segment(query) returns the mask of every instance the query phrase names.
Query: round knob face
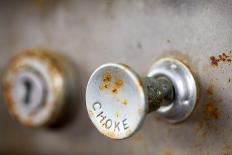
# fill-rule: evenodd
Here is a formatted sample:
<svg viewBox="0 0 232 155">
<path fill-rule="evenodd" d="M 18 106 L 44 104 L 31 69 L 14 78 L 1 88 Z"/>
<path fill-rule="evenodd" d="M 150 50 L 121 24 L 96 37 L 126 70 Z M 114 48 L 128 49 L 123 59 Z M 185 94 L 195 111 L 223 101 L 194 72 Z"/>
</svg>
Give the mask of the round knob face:
<svg viewBox="0 0 232 155">
<path fill-rule="evenodd" d="M 36 50 L 29 50 L 29 51 L 21 53 L 14 57 L 7 67 L 4 75 L 3 82 L 3 91 L 6 102 L 10 113 L 15 117 L 17 121 L 26 126 L 33 127 L 38 127 L 47 126 L 54 122 L 58 117 L 62 108 L 64 103 L 65 93 L 65 82 L 63 70 L 56 57 L 44 51 Z"/>
<path fill-rule="evenodd" d="M 145 117 L 147 109 L 146 98 L 142 84 L 142 83 L 138 75 L 131 69 L 127 66 L 119 64 L 110 63 L 100 66 L 92 75 L 88 83 L 86 93 L 86 103 L 89 116 L 91 120 L 99 132 L 110 138 L 115 139 L 122 139 L 127 138 L 133 135 L 138 129 L 142 123 Z"/>
</svg>

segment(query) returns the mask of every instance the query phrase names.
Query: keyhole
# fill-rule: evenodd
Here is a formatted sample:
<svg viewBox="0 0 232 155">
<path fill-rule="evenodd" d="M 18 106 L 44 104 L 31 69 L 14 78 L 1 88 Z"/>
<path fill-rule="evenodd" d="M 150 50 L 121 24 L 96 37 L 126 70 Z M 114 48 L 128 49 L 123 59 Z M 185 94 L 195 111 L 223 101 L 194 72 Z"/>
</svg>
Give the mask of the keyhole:
<svg viewBox="0 0 232 155">
<path fill-rule="evenodd" d="M 24 98 L 24 102 L 27 106 L 31 101 L 31 96 L 33 88 L 33 85 L 30 80 L 26 79 L 27 80 L 23 81 L 26 91 L 26 93 Z"/>
</svg>

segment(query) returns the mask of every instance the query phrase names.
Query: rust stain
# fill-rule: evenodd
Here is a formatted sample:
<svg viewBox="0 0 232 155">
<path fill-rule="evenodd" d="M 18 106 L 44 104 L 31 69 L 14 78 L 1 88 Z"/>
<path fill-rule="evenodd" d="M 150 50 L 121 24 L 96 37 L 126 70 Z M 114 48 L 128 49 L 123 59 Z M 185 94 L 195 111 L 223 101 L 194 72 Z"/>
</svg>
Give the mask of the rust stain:
<svg viewBox="0 0 232 155">
<path fill-rule="evenodd" d="M 214 134 L 215 132 L 217 133 L 222 129 L 221 127 L 217 125 L 217 122 L 220 118 L 220 114 L 217 104 L 218 106 L 218 103 L 222 102 L 222 99 L 218 99 L 216 100 L 213 95 L 214 95 L 213 85 L 211 84 L 209 84 L 206 91 L 207 99 L 206 103 L 203 108 L 203 113 L 202 118 L 197 125 L 196 131 L 198 136 L 204 138 L 209 135 L 208 134 L 213 132 Z"/>
<path fill-rule="evenodd" d="M 211 84 L 210 83 L 207 89 L 207 94 L 209 98 L 208 101 L 205 106 L 203 114 L 204 114 L 204 120 L 215 120 L 219 119 L 219 114 L 218 109 L 216 105 L 216 103 L 217 103 L 213 97 L 213 85 Z"/>
<path fill-rule="evenodd" d="M 224 143 L 224 145 L 223 149 L 230 150 L 232 151 L 232 144 L 227 142 L 228 143 Z"/>
<path fill-rule="evenodd" d="M 121 80 L 117 80 L 115 83 L 116 86 L 119 87 L 123 86 L 123 81 Z"/>
<path fill-rule="evenodd" d="M 218 131 L 221 131 L 221 128 L 219 127 L 214 123 L 206 121 L 200 121 L 198 124 L 196 129 L 197 135 L 198 136 L 202 138 L 206 138 L 210 133 L 213 134 L 218 133 L 216 134 L 221 133 Z"/>
<path fill-rule="evenodd" d="M 214 57 L 216 56 L 212 56 L 210 57 L 211 63 L 211 65 L 216 66 L 218 66 L 218 60 Z"/>
<path fill-rule="evenodd" d="M 111 73 L 109 72 L 105 72 L 102 77 L 102 82 L 99 87 L 101 91 L 102 90 L 110 88 L 112 77 Z"/>
<path fill-rule="evenodd" d="M 219 119 L 219 115 L 218 108 L 217 108 L 215 103 L 211 100 L 211 101 L 208 102 L 205 107 L 204 112 L 204 119 L 207 120 L 217 120 Z"/>
<path fill-rule="evenodd" d="M 56 0 L 32 0 L 32 3 L 36 9 L 37 9 L 40 14 L 41 15 L 45 15 L 45 13 L 47 13 L 50 9 L 51 11 L 51 7 L 55 6 L 57 2 Z"/>
<path fill-rule="evenodd" d="M 222 130 L 221 129 L 218 125 L 217 127 L 216 120 L 217 122 L 220 118 L 220 114 L 217 106 L 216 105 L 216 101 L 212 99 L 210 99 L 206 104 L 204 107 L 203 113 L 203 117 L 200 121 L 197 126 L 197 135 L 203 137 L 209 136 L 208 135 L 208 134 L 213 132 L 214 134 L 215 132 L 217 133 Z"/>
<path fill-rule="evenodd" d="M 222 150 L 222 154 L 224 155 L 228 155 L 232 154 L 232 143 L 230 143 L 226 142 L 226 144 L 225 142 Z"/>
<path fill-rule="evenodd" d="M 123 80 L 114 78 L 113 77 L 110 72 L 105 72 L 102 77 L 102 81 L 99 87 L 100 90 L 104 90 L 107 89 L 112 90 L 110 91 L 114 94 L 117 94 L 121 88 L 122 88 L 124 83 Z"/>
<path fill-rule="evenodd" d="M 116 93 L 115 94 L 119 92 L 120 88 L 122 87 L 124 82 L 120 79 L 118 79 L 118 81 L 117 79 L 112 87 L 112 93 Z"/>
<path fill-rule="evenodd" d="M 118 91 L 118 89 L 114 88 L 113 87 L 112 92 L 116 94 Z"/>
<path fill-rule="evenodd" d="M 171 151 L 167 151 L 163 154 L 166 155 L 173 155 Z"/>
<path fill-rule="evenodd" d="M 106 89 L 110 87 L 110 83 L 103 83 L 99 86 L 100 90 Z"/>
<path fill-rule="evenodd" d="M 120 64 L 123 66 L 127 69 L 130 69 L 131 71 L 131 67 L 129 65 L 125 64 Z"/>
<path fill-rule="evenodd" d="M 126 99 L 124 99 L 121 103 L 126 106 L 128 105 L 128 100 Z"/>
<path fill-rule="evenodd" d="M 102 80 L 104 81 L 102 82 L 110 82 L 112 79 L 111 73 L 110 72 L 106 72 L 103 76 Z"/>
<path fill-rule="evenodd" d="M 40 9 L 43 9 L 41 8 L 46 7 L 44 6 L 48 3 L 46 2 L 50 0 L 32 0 L 33 4 Z"/>
<path fill-rule="evenodd" d="M 15 106 L 13 98 L 11 94 L 11 90 L 12 88 L 11 83 L 10 83 L 7 81 L 5 81 L 3 85 L 3 92 L 7 106 L 8 106 L 9 111 L 13 117 L 16 117 L 17 115 L 15 110 Z"/>
<path fill-rule="evenodd" d="M 210 84 L 207 89 L 207 95 L 212 96 L 213 94 L 213 86 L 214 85 Z"/>
<path fill-rule="evenodd" d="M 232 57 L 228 55 L 223 52 L 224 53 L 222 53 L 217 56 L 210 56 L 211 65 L 213 66 L 217 66 L 220 65 L 218 64 L 222 62 L 226 63 L 231 64 L 232 60 Z"/>
<path fill-rule="evenodd" d="M 50 58 L 48 62 L 48 67 L 47 65 L 52 82 L 52 91 L 54 94 L 56 101 L 54 102 L 59 102 L 59 100 L 63 100 L 65 97 L 65 82 L 64 78 L 65 76 L 65 72 L 64 70 L 54 57 L 50 56 L 49 58 Z M 59 114 L 59 112 L 55 110 L 57 109 L 54 107 L 53 115 L 55 116 Z M 50 104 L 47 102 L 44 103 L 44 108 L 48 106 Z"/>
</svg>

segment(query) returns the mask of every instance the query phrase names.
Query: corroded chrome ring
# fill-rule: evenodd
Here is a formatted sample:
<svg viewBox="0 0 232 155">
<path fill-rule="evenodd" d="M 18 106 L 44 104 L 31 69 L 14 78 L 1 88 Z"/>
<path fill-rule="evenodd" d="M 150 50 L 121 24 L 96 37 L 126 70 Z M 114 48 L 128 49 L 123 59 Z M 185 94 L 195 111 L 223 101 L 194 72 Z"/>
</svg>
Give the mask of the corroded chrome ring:
<svg viewBox="0 0 232 155">
<path fill-rule="evenodd" d="M 171 81 L 174 87 L 175 91 L 175 97 L 174 101 L 170 104 L 165 106 L 165 105 L 161 106 L 156 112 L 162 117 L 171 123 L 178 123 L 183 121 L 189 117 L 193 111 L 196 105 L 198 93 L 197 95 L 197 84 L 192 73 L 188 67 L 183 63 L 178 60 L 171 58 L 164 58 L 162 59 L 161 59 L 152 66 L 148 74 L 149 77 L 158 78 L 159 76 L 163 76 L 168 77 Z"/>
<path fill-rule="evenodd" d="M 62 114 L 64 108 L 64 104 L 66 104 L 66 97 L 69 92 L 69 86 L 67 85 L 70 81 L 67 76 L 69 74 L 65 59 L 59 55 L 53 53 L 48 50 L 40 49 L 30 49 L 20 53 L 13 57 L 6 68 L 2 83 L 4 96 L 9 111 L 12 116 L 19 122 L 25 126 L 32 127 L 38 127 L 49 126 L 55 122 Z"/>
</svg>

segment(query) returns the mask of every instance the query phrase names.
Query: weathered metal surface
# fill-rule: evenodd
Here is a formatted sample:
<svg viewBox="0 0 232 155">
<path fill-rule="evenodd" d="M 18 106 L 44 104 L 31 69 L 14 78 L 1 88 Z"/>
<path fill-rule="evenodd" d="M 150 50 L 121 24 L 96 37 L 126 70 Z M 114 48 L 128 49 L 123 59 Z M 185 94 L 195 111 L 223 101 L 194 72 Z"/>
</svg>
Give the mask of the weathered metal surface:
<svg viewBox="0 0 232 155">
<path fill-rule="evenodd" d="M 99 131 L 99 132 L 108 137 L 114 139 L 124 139 L 130 137 L 138 130 L 142 123 L 147 113 L 148 109 L 148 103 L 147 94 L 145 94 L 145 88 L 141 82 L 141 78 L 130 68 L 124 65 L 113 63 L 108 63 L 110 64 L 105 64 L 96 69 L 90 78 L 86 89 L 86 104 L 90 119 Z"/>
<path fill-rule="evenodd" d="M 2 82 L 3 91 L 5 102 L 11 115 L 22 124 L 26 126 L 33 127 L 39 127 L 50 126 L 56 122 L 61 117 L 64 110 L 69 105 L 67 97 L 70 97 L 70 85 L 69 83 L 73 84 L 72 79 L 67 75 L 73 74 L 72 66 L 68 67 L 68 60 L 61 56 L 61 55 L 51 51 L 42 49 L 29 49 L 25 50 L 12 58 L 9 63 L 6 67 L 2 76 L 3 79 Z"/>
<path fill-rule="evenodd" d="M 54 49 L 70 57 L 78 68 L 79 78 L 79 92 L 77 96 L 80 105 L 74 121 L 67 126 L 58 130 L 33 130 L 22 127 L 10 118 L 2 98 L 0 106 L 0 153 L 29 154 L 128 154 L 139 155 L 143 154 L 152 155 L 196 155 L 216 155 L 231 154 L 232 142 L 231 132 L 232 128 L 231 81 L 231 62 L 221 60 L 218 55 L 225 54 L 231 58 L 232 40 L 232 0 L 116 0 L 105 0 L 33 1 L 24 0 L 22 1 L 10 0 L 0 2 L 0 69 L 3 70 L 6 64 L 15 51 L 20 51 L 26 48 L 42 47 Z M 106 62 L 123 62 L 128 64 L 141 74 L 146 75 L 148 68 L 161 57 L 170 55 L 179 58 L 191 66 L 199 81 L 200 89 L 200 95 L 198 106 L 190 119 L 184 123 L 177 125 L 171 125 L 160 120 L 152 114 L 148 116 L 141 130 L 131 139 L 120 141 L 111 141 L 98 133 L 89 120 L 85 105 L 85 87 L 92 72 L 100 65 Z M 212 62 L 213 56 L 218 60 L 216 65 Z"/>
</svg>

